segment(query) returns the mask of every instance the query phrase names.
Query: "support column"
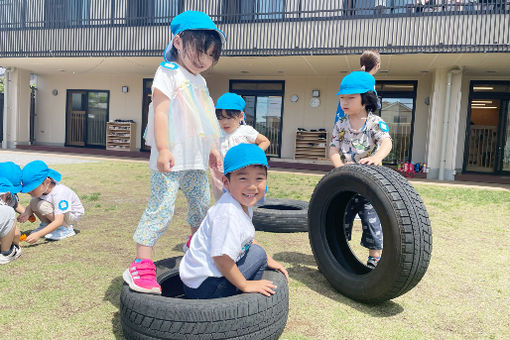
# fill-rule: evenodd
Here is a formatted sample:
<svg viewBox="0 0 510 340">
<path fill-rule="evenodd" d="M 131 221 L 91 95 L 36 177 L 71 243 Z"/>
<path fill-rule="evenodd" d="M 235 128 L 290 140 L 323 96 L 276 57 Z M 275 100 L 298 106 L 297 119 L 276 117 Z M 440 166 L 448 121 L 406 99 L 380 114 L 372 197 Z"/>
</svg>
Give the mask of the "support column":
<svg viewBox="0 0 510 340">
<path fill-rule="evenodd" d="M 4 121 L 4 139 L 3 148 L 14 149 L 19 144 L 29 144 L 30 138 L 30 73 L 25 70 L 13 68 L 6 69 L 4 87 L 4 115 L 6 118 Z"/>
<path fill-rule="evenodd" d="M 455 162 L 458 138 L 458 131 L 460 112 L 461 89 L 462 73 L 460 69 L 436 69 L 434 74 L 433 85 L 433 90 L 431 104 L 431 112 L 429 124 L 427 155 L 427 165 L 429 169 L 427 176 L 428 179 L 454 180 L 455 172 Z"/>
</svg>

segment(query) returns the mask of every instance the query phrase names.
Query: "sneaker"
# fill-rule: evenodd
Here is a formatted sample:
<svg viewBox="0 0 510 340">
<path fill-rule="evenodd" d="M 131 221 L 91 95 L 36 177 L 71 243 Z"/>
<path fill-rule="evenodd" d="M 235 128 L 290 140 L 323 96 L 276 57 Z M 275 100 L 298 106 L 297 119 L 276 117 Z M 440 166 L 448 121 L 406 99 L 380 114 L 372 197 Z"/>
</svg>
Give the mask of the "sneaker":
<svg viewBox="0 0 510 340">
<path fill-rule="evenodd" d="M 189 250 L 191 238 L 192 238 L 192 235 L 189 235 L 187 238 L 186 242 L 183 245 L 183 252 L 185 252 L 185 253 Z"/>
<path fill-rule="evenodd" d="M 15 260 L 21 255 L 22 251 L 20 246 L 13 244 L 12 244 L 10 249 L 8 253 L 7 254 L 1 253 L 0 254 L 0 264 L 6 264 Z"/>
<path fill-rule="evenodd" d="M 70 227 L 61 226 L 52 232 L 50 233 L 45 235 L 44 237 L 49 240 L 56 240 L 54 241 L 60 240 L 76 235 L 76 234 L 72 225 L 68 226 Z"/>
<path fill-rule="evenodd" d="M 156 278 L 156 269 L 154 264 L 152 260 L 148 259 L 140 259 L 136 258 L 131 264 L 128 269 L 124 270 L 123 277 L 124 281 L 128 284 L 131 290 L 143 293 L 149 293 L 154 294 L 161 295 L 161 286 L 157 283 Z"/>
<path fill-rule="evenodd" d="M 372 269 L 374 269 L 377 265 L 380 260 L 380 257 L 375 257 L 369 256 L 367 262 L 367 266 Z"/>
</svg>

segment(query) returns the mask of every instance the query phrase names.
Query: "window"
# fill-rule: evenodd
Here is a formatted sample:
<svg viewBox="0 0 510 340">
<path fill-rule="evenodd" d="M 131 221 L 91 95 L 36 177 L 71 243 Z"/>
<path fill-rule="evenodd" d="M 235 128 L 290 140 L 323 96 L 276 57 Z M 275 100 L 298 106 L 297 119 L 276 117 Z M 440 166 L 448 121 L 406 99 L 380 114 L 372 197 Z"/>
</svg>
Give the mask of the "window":
<svg viewBox="0 0 510 340">
<path fill-rule="evenodd" d="M 224 6 L 225 22 L 240 22 L 262 20 L 268 20 L 283 19 L 283 13 L 285 5 L 284 0 L 224 0 Z"/>
<path fill-rule="evenodd" d="M 230 91 L 240 95 L 246 100 L 245 113 L 245 120 L 247 124 L 253 127 L 260 133 L 268 138 L 272 143 L 266 151 L 267 156 L 280 157 L 281 141 L 282 113 L 283 109 L 284 81 L 260 81 L 230 80 Z"/>
<path fill-rule="evenodd" d="M 126 15 L 128 24 L 135 25 L 151 24 L 154 23 L 168 24 L 174 16 L 181 12 L 182 4 L 182 0 L 154 0 L 150 1 L 128 0 L 127 5 L 127 10 Z"/>
<path fill-rule="evenodd" d="M 45 27 L 54 27 L 56 28 L 61 27 L 88 25 L 90 17 L 90 0 L 45 0 Z"/>
<path fill-rule="evenodd" d="M 411 160 L 412 142 L 414 127 L 414 118 L 416 90 L 417 82 L 376 82 L 376 89 L 381 100 L 382 106 L 380 112 L 380 116 L 388 125 L 393 144 L 391 152 L 384 160 L 384 164 L 397 164 L 397 163 Z"/>
</svg>

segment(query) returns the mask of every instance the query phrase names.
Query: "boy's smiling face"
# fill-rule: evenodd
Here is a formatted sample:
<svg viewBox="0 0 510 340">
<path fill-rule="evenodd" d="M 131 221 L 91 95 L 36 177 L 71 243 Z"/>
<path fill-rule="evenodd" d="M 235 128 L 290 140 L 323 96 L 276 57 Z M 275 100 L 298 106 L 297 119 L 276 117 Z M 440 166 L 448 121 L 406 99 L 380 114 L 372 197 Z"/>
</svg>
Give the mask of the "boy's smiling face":
<svg viewBox="0 0 510 340">
<path fill-rule="evenodd" d="M 230 173 L 230 179 L 223 175 L 223 183 L 225 187 L 230 193 L 241 205 L 244 211 L 248 214 L 248 207 L 252 206 L 264 196 L 267 179 L 267 169 L 261 165 L 251 165 Z"/>
</svg>

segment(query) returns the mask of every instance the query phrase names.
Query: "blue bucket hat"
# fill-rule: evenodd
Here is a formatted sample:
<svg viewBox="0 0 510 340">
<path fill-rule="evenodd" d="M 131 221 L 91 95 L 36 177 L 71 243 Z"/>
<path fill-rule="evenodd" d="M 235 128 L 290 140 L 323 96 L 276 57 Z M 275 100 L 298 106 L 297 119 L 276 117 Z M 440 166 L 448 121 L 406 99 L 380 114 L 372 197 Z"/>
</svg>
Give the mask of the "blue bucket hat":
<svg viewBox="0 0 510 340">
<path fill-rule="evenodd" d="M 163 57 L 166 62 L 172 61 L 171 59 L 170 52 L 173 45 L 173 38 L 178 34 L 186 30 L 213 30 L 218 32 L 223 45 L 226 41 L 226 37 L 225 33 L 217 28 L 215 24 L 212 20 L 206 13 L 197 11 L 186 11 L 174 17 L 170 25 L 171 33 L 173 34 L 171 42 L 168 44 L 163 53 Z"/>
<path fill-rule="evenodd" d="M 227 92 L 220 97 L 219 97 L 216 104 L 216 109 L 234 110 L 243 111 L 245 107 L 245 100 L 240 96 L 234 93 Z"/>
<path fill-rule="evenodd" d="M 20 192 L 22 187 L 21 185 L 22 175 L 22 171 L 19 165 L 18 165 L 13 162 L 9 161 L 10 162 L 4 162 L 0 163 L 0 176 L 9 180 L 14 188 L 14 190 L 16 193 Z"/>
<path fill-rule="evenodd" d="M 340 85 L 339 91 L 336 95 L 349 94 L 360 94 L 365 93 L 369 91 L 375 91 L 375 79 L 370 73 L 362 71 L 356 71 L 351 73 L 344 77 Z"/>
<path fill-rule="evenodd" d="M 262 165 L 269 169 L 267 158 L 264 151 L 261 148 L 254 144 L 244 144 L 244 143 L 233 147 L 227 151 L 224 160 L 224 174 L 227 174 L 245 167 L 251 165 Z"/>
<path fill-rule="evenodd" d="M 10 192 L 11 194 L 15 194 L 19 192 L 19 190 L 16 190 L 12 184 L 11 184 L 10 180 L 4 177 L 0 177 L 0 193 L 5 193 Z"/>
<path fill-rule="evenodd" d="M 39 186 L 48 176 L 57 182 L 61 181 L 61 174 L 54 170 L 49 168 L 44 162 L 40 160 L 36 160 L 29 163 L 23 167 L 22 172 L 22 188 L 21 192 L 27 193 L 33 190 Z"/>
</svg>

